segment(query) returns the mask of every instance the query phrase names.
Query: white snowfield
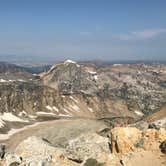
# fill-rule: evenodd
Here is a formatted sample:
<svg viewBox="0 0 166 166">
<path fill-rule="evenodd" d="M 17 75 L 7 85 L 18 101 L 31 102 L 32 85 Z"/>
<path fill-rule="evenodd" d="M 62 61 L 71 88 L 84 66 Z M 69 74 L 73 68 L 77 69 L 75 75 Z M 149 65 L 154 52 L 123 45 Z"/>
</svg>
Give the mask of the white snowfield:
<svg viewBox="0 0 166 166">
<path fill-rule="evenodd" d="M 0 115 L 0 119 L 4 120 L 5 121 L 11 121 L 20 122 L 24 122 L 26 121 L 22 119 L 12 114 L 13 113 L 4 112 L 4 113 Z"/>
<path fill-rule="evenodd" d="M 51 112 L 36 112 L 37 115 L 57 115 Z"/>
<path fill-rule="evenodd" d="M 65 114 L 59 114 L 59 116 L 66 117 L 71 117 L 71 115 Z"/>
<path fill-rule="evenodd" d="M 52 107 L 48 105 L 47 104 L 46 109 L 47 109 L 51 111 L 54 111 L 59 112 L 59 110 L 56 106 L 52 106 Z"/>
<path fill-rule="evenodd" d="M 76 62 L 69 59 L 65 61 L 64 60 L 64 64 L 73 63 L 75 64 Z"/>
<path fill-rule="evenodd" d="M 54 111 L 59 112 L 59 109 L 57 107 L 53 106 L 52 109 L 53 107 Z"/>
<path fill-rule="evenodd" d="M 92 108 L 88 107 L 88 109 L 90 112 L 94 112 Z"/>
<path fill-rule="evenodd" d="M 94 75 L 94 79 L 97 80 L 98 78 L 98 76 L 96 75 Z"/>
<path fill-rule="evenodd" d="M 1 79 L 0 78 L 0 82 L 9 82 L 7 80 Z"/>
<path fill-rule="evenodd" d="M 97 73 L 97 72 L 89 70 L 88 73 L 93 74 L 91 75 L 96 75 Z"/>
<path fill-rule="evenodd" d="M 12 113 L 5 112 L 2 114 L 0 114 L 0 128 L 4 126 L 5 124 L 4 120 L 5 121 L 16 122 L 29 122 L 26 120 L 24 120 L 12 114 Z"/>
<path fill-rule="evenodd" d="M 138 111 L 133 111 L 139 116 L 143 116 L 144 114 L 142 112 Z"/>
<path fill-rule="evenodd" d="M 16 81 L 21 82 L 26 82 L 26 81 L 22 79 L 13 80 L 9 79 L 11 80 L 0 79 L 0 82 L 3 83 L 16 82 Z"/>
<path fill-rule="evenodd" d="M 51 107 L 52 106 L 47 105 L 46 108 L 51 111 L 54 109 Z"/>
</svg>

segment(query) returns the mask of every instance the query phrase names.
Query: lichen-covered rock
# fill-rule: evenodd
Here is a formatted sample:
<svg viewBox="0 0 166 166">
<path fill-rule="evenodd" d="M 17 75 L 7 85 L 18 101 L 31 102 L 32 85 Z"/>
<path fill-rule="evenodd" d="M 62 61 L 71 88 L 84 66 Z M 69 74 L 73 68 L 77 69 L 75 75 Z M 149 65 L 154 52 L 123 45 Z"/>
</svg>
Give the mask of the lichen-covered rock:
<svg viewBox="0 0 166 166">
<path fill-rule="evenodd" d="M 33 137 L 30 137 L 20 143 L 16 148 L 15 152 L 24 158 L 27 157 L 29 157 L 37 155 L 44 155 L 42 156 L 53 155 L 55 152 L 56 154 L 58 150 L 53 146 L 49 143 L 45 141 L 41 138 L 35 136 L 31 136 Z"/>
<path fill-rule="evenodd" d="M 102 153 L 110 153 L 109 143 L 109 139 L 101 136 L 95 133 L 90 133 L 82 135 L 75 139 L 69 141 L 69 143 L 66 149 L 65 155 L 69 158 L 76 161 L 80 162 L 83 161 L 88 158 L 96 158 Z"/>
<path fill-rule="evenodd" d="M 16 153 L 23 157 L 23 161 L 22 165 L 25 166 L 25 165 L 28 166 L 77 166 L 78 164 L 73 162 L 69 160 L 63 155 L 63 151 L 59 148 L 57 148 L 53 146 L 47 141 L 44 139 L 37 137 L 33 136 L 28 138 L 19 144 L 16 148 Z"/>
</svg>

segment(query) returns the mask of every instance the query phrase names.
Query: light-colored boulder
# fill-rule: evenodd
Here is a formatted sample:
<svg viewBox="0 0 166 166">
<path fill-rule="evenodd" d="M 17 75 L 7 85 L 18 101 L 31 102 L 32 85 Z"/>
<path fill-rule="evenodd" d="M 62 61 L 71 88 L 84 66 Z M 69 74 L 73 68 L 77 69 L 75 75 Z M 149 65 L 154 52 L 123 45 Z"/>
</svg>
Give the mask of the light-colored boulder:
<svg viewBox="0 0 166 166">
<path fill-rule="evenodd" d="M 69 143 L 66 149 L 66 151 L 65 155 L 69 158 L 73 160 L 80 161 L 80 162 L 83 161 L 88 158 L 98 158 L 98 156 L 102 153 L 110 153 L 109 144 L 109 139 L 101 136 L 95 133 L 86 133 L 88 134 L 84 134 L 75 139 L 69 141 Z"/>
<path fill-rule="evenodd" d="M 111 149 L 112 153 L 126 153 L 130 151 L 133 151 L 135 147 L 134 146 L 138 141 L 141 137 L 142 135 L 140 130 L 136 128 L 132 127 L 115 127 L 115 128 L 111 130 Z"/>
<path fill-rule="evenodd" d="M 45 141 L 41 138 L 35 136 L 31 136 L 33 137 L 30 137 L 23 141 L 17 146 L 15 151 L 16 153 L 24 158 L 25 157 L 29 157 L 37 155 L 44 155 L 42 156 L 52 155 L 59 150 L 56 149 L 56 148 L 49 143 Z"/>
<path fill-rule="evenodd" d="M 20 165 L 21 161 L 22 163 L 22 158 L 16 154 L 14 153 L 10 153 L 12 152 L 8 153 L 10 152 L 6 153 L 4 157 L 5 161 L 5 166 L 13 166 L 14 165 L 15 166 Z"/>
<path fill-rule="evenodd" d="M 111 149 L 112 153 L 126 153 L 140 149 L 140 148 L 146 150 L 160 150 L 159 147 L 160 144 L 165 140 L 166 140 L 166 131 L 164 128 L 158 129 L 160 130 L 152 129 L 147 129 L 142 131 L 136 128 L 132 127 L 115 127 L 115 128 L 111 130 Z"/>
<path fill-rule="evenodd" d="M 24 166 L 78 166 L 78 164 L 71 161 L 66 158 L 63 154 L 63 150 L 62 150 L 51 145 L 50 143 L 43 139 L 35 136 L 33 136 L 28 138 L 19 144 L 16 148 L 16 153 L 23 157 L 23 162 L 21 166 L 23 165 Z"/>
</svg>

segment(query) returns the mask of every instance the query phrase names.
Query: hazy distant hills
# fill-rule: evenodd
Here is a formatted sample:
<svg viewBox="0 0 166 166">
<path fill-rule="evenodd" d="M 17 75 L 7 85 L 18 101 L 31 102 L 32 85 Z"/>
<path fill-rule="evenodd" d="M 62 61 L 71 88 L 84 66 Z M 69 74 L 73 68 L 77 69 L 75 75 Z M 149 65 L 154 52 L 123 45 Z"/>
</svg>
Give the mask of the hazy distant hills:
<svg viewBox="0 0 166 166">
<path fill-rule="evenodd" d="M 58 63 L 63 60 L 59 60 L 55 57 L 57 56 L 34 56 L 26 55 L 28 56 L 16 55 L 0 55 L 0 62 L 5 62 L 17 64 L 25 67 L 26 66 L 31 67 L 52 65 L 55 63 Z M 93 59 L 95 60 L 79 60 L 79 62 L 83 64 L 86 63 L 92 63 L 92 62 L 97 65 L 110 64 L 136 64 L 140 63 L 151 64 L 166 64 L 166 60 L 157 60 L 153 59 L 151 60 L 145 59 L 139 60 L 135 59 L 131 60 L 97 60 Z"/>
</svg>

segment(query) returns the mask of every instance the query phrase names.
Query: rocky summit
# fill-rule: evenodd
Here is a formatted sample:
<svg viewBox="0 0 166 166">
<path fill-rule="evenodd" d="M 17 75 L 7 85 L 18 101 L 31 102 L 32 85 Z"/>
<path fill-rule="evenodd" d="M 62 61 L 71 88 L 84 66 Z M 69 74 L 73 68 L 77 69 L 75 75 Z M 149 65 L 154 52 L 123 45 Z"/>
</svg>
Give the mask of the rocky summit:
<svg viewBox="0 0 166 166">
<path fill-rule="evenodd" d="M 149 165 L 154 166 L 164 166 L 166 163 L 166 155 L 165 157 L 166 148 L 166 64 L 111 64 L 88 62 L 77 62 L 70 60 L 54 64 L 49 68 L 40 68 L 41 73 L 37 70 L 15 65 L 4 62 L 0 63 L 0 140 L 1 144 L 0 149 L 1 165 L 8 166 L 18 165 L 23 166 L 82 166 L 108 166 L 112 165 L 121 166 L 127 166 L 140 165 L 145 166 Z"/>
</svg>

